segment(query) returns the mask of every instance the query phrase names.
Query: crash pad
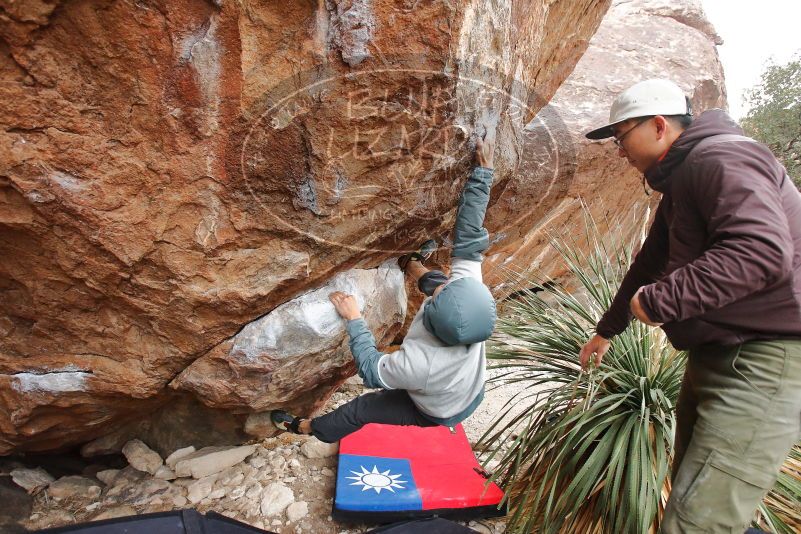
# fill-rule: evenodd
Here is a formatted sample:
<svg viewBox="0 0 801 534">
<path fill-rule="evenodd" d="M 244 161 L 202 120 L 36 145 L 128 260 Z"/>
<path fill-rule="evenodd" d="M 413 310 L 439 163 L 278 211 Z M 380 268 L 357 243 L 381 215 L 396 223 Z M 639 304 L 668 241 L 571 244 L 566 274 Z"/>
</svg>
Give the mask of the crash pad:
<svg viewBox="0 0 801 534">
<path fill-rule="evenodd" d="M 442 426 L 425 427 L 370 424 L 340 441 L 339 459 L 333 517 L 339 520 L 357 520 L 387 522 L 408 518 L 440 516 L 455 519 L 470 519 L 505 515 L 506 509 L 498 506 L 504 494 L 495 483 L 487 484 L 487 474 L 481 468 L 473 453 L 462 426 L 458 425 L 452 429 Z"/>
</svg>

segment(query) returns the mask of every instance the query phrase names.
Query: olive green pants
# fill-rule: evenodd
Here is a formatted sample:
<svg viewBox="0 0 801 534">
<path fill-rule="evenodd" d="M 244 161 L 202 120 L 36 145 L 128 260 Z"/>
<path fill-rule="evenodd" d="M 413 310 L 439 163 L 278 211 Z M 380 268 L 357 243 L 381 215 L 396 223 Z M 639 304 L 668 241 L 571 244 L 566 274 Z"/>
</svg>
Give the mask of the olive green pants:
<svg viewBox="0 0 801 534">
<path fill-rule="evenodd" d="M 663 534 L 694 533 L 743 533 L 751 521 L 757 506 L 774 484 L 781 466 L 800 434 L 801 426 L 801 340 L 753 341 L 735 347 L 706 346 L 690 352 L 677 407 L 677 428 L 672 479 L 673 485 L 660 530 Z"/>
</svg>

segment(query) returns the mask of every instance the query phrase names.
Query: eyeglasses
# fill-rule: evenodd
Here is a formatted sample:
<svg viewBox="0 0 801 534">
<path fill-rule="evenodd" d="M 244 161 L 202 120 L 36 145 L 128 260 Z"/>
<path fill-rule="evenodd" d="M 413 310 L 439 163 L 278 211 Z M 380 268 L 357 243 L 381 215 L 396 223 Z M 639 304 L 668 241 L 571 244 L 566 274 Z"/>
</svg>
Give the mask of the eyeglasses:
<svg viewBox="0 0 801 534">
<path fill-rule="evenodd" d="M 616 146 L 620 149 L 625 151 L 626 149 L 624 148 L 622 143 L 625 137 L 640 125 L 646 122 L 653 117 L 646 117 L 641 119 L 632 127 L 625 132 L 625 133 L 618 137 L 613 137 L 613 141 Z"/>
</svg>

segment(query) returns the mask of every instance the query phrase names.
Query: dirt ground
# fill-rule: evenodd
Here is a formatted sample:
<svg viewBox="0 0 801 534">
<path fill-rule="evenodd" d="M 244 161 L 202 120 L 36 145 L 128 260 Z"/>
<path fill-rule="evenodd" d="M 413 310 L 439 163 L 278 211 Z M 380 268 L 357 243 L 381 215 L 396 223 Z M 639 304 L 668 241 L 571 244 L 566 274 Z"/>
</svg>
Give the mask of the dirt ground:
<svg viewBox="0 0 801 534">
<path fill-rule="evenodd" d="M 250 484 L 246 496 L 244 487 L 236 488 L 218 479 L 211 494 L 194 505 L 187 501 L 188 487 L 193 479 L 180 479 L 169 482 L 159 480 L 127 467 L 128 478 L 120 483 L 121 477 L 107 485 L 92 476 L 101 490 L 56 499 L 46 490 L 33 497 L 30 514 L 19 521 L 20 526 L 32 530 L 123 515 L 183 509 L 193 507 L 202 512 L 214 511 L 271 532 L 337 534 L 366 532 L 378 525 L 337 523 L 331 517 L 337 459 L 336 455 L 323 458 L 308 458 L 301 451 L 301 446 L 309 437 L 285 434 L 255 443 L 256 453 L 234 468 L 245 474 L 240 486 Z M 463 425 L 469 440 L 473 446 L 495 418 L 508 399 L 517 391 L 516 386 L 506 386 L 499 388 L 489 388 L 481 406 Z M 295 503 L 306 503 L 307 513 L 295 513 L 291 518 L 287 511 L 267 518 L 259 509 L 259 503 L 264 491 L 273 483 L 283 484 L 292 491 Z M 365 391 L 357 377 L 347 382 L 343 388 L 332 396 L 327 409 L 332 409 Z M 462 523 L 484 534 L 505 532 L 505 519 L 496 518 Z"/>
</svg>

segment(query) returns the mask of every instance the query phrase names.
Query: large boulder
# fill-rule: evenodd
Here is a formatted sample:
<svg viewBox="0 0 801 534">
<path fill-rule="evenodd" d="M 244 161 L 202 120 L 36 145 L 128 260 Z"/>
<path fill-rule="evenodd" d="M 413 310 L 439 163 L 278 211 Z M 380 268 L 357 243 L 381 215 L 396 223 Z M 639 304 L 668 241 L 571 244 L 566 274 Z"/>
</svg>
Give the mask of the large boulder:
<svg viewBox="0 0 801 534">
<path fill-rule="evenodd" d="M 202 402 L 255 410 L 255 374 L 269 399 L 310 408 L 352 370 L 326 370 L 313 387 L 310 374 L 292 392 L 263 365 L 246 374 L 243 399 L 198 370 L 250 365 L 227 352 L 241 328 L 298 295 L 319 288 L 334 275 L 352 268 L 370 269 L 412 247 L 422 236 L 447 232 L 472 154 L 475 134 L 495 125 L 499 130 L 498 184 L 508 182 L 516 166 L 525 126 L 571 72 L 608 7 L 610 0 L 459 0 L 433 3 L 389 0 L 113 2 L 107 0 L 24 2 L 0 1 L 0 98 L 5 104 L 0 111 L 0 427 L 0 452 L 48 450 L 86 441 L 164 405 L 170 384 L 198 395 Z M 322 366 L 330 360 L 309 354 Z"/>
<path fill-rule="evenodd" d="M 499 298 L 521 288 L 533 275 L 557 278 L 565 274 L 565 266 L 549 243 L 550 236 L 566 235 L 583 247 L 585 209 L 594 218 L 602 235 L 606 234 L 611 223 L 622 238 L 627 239 L 643 231 L 648 223 L 641 218 L 649 206 L 655 207 L 660 194 L 645 192 L 641 175 L 621 157 L 611 140 L 588 141 L 583 134 L 608 122 L 609 108 L 616 95 L 638 81 L 656 77 L 672 79 L 691 97 L 695 115 L 709 108 L 721 108 L 727 106 L 723 71 L 715 46 L 723 43 L 706 18 L 698 0 L 615 0 L 578 65 L 549 103 L 527 127 L 523 152 L 530 155 L 523 158 L 517 174 L 489 210 L 487 225 L 496 238 L 485 263 L 485 279 Z M 541 192 L 533 197 L 525 192 L 533 189 Z"/>
</svg>

